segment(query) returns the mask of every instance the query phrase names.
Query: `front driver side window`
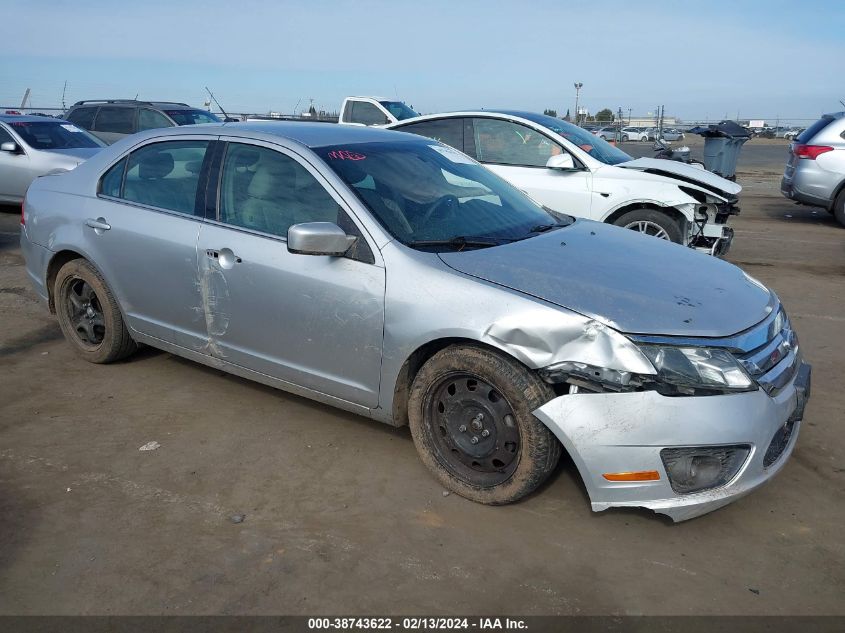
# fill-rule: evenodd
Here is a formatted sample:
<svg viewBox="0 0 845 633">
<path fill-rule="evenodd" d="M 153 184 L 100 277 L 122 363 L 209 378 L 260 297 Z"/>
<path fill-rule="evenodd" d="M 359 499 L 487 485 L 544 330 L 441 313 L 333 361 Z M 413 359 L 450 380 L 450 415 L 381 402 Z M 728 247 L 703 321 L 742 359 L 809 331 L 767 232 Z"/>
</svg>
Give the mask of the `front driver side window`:
<svg viewBox="0 0 845 633">
<path fill-rule="evenodd" d="M 286 238 L 288 229 L 293 224 L 321 221 L 339 223 L 340 206 L 311 173 L 294 159 L 279 152 L 268 148 L 231 142 L 227 147 L 224 161 L 220 194 L 220 220 L 228 224 Z"/>
<path fill-rule="evenodd" d="M 475 118 L 474 122 L 474 137 L 478 161 L 485 163 L 519 166 L 544 167 L 550 157 L 562 153 L 562 148 L 543 134 L 523 125 L 507 121 L 485 118 Z"/>
</svg>

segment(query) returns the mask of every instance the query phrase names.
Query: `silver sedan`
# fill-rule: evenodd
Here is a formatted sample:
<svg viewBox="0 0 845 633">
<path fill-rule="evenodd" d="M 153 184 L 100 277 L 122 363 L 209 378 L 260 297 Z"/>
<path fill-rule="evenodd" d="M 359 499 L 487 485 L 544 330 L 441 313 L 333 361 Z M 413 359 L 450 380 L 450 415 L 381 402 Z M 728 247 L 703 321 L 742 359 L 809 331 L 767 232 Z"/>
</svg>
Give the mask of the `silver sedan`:
<svg viewBox="0 0 845 633">
<path fill-rule="evenodd" d="M 794 332 L 775 294 L 734 266 L 664 241 L 645 239 L 624 229 L 551 213 L 454 148 L 419 136 L 370 128 L 298 123 L 241 123 L 154 131 L 124 139 L 69 173 L 37 179 L 26 196 L 21 241 L 29 277 L 80 357 L 104 364 L 130 356 L 139 342 L 396 426 L 408 425 L 423 462 L 444 487 L 481 503 L 504 504 L 529 494 L 553 472 L 563 450 L 572 457 L 596 511 L 615 506 L 643 506 L 681 521 L 720 507 L 767 481 L 784 466 L 795 444 L 809 390 L 809 366 L 802 362 Z"/>
<path fill-rule="evenodd" d="M 21 202 L 30 183 L 39 176 L 73 169 L 80 163 L 99 151 L 105 144 L 87 132 L 64 120 L 39 116 L 15 115 L 0 115 L 0 202 L 7 203 Z"/>
</svg>

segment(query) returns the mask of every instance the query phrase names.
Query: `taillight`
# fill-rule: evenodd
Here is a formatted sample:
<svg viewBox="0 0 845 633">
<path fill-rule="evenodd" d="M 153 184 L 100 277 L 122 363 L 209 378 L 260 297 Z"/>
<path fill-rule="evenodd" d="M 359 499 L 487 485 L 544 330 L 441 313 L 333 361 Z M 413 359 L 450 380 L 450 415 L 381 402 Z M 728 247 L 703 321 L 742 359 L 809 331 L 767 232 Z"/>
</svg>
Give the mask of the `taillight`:
<svg viewBox="0 0 845 633">
<path fill-rule="evenodd" d="M 800 159 L 806 159 L 815 160 L 819 155 L 833 150 L 834 148 L 829 146 L 825 146 L 801 144 L 795 144 L 793 148 L 793 153 Z"/>
<path fill-rule="evenodd" d="M 21 214 L 20 223 L 23 227 L 24 226 L 26 225 L 25 216 L 25 201 L 21 201 Z"/>
</svg>

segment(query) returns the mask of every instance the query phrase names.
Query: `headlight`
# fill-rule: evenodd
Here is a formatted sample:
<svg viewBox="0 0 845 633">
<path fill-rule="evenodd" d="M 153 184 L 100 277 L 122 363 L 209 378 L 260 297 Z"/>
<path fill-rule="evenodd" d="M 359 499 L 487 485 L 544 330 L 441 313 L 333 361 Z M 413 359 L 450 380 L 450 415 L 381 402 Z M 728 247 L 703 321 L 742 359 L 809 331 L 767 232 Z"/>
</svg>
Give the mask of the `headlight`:
<svg viewBox="0 0 845 633">
<path fill-rule="evenodd" d="M 736 359 L 728 352 L 723 349 L 695 347 L 673 347 L 657 345 L 640 345 L 641 351 L 649 358 L 657 372 L 657 381 L 677 387 L 681 393 L 691 390 L 701 389 L 723 391 L 744 391 L 756 389 L 755 384 Z"/>
</svg>

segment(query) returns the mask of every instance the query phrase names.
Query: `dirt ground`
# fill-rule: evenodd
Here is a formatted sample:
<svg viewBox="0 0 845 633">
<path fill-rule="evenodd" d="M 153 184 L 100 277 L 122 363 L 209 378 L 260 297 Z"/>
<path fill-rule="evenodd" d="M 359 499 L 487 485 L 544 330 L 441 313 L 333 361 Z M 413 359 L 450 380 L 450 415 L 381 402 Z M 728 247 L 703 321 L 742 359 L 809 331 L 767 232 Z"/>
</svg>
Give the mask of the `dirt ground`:
<svg viewBox="0 0 845 633">
<path fill-rule="evenodd" d="M 33 299 L 18 246 L 17 210 L 0 215 L 0 614 L 781 614 L 845 614 L 845 470 L 843 329 L 845 325 L 845 231 L 824 211 L 795 206 L 779 196 L 775 174 L 786 145 L 778 141 L 778 164 L 762 169 L 752 162 L 741 170 L 743 214 L 734 220 L 737 236 L 729 259 L 777 290 L 790 313 L 814 372 L 813 393 L 794 457 L 777 479 L 748 497 L 704 517 L 676 525 L 645 510 L 615 510 L 594 515 L 573 465 L 567 461 L 540 491 L 517 505 L 492 508 L 447 495 L 418 461 L 410 434 L 152 350 L 112 366 L 94 366 L 77 359 L 62 339 L 56 321 Z M 142 452 L 138 448 L 150 441 L 160 442 L 158 450 Z"/>
</svg>

